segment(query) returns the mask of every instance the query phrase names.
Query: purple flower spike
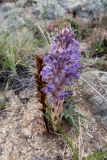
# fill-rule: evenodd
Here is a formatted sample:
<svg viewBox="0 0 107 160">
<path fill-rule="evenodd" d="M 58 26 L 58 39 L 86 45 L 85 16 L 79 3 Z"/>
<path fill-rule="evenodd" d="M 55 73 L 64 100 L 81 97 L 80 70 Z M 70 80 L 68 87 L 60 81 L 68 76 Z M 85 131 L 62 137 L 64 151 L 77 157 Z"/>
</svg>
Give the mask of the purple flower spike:
<svg viewBox="0 0 107 160">
<path fill-rule="evenodd" d="M 44 92 L 50 95 L 50 100 L 52 104 L 54 104 L 58 102 L 59 100 L 63 100 L 73 94 L 71 93 L 73 92 L 65 90 L 66 85 L 67 86 L 71 86 L 73 81 L 71 80 L 79 78 L 79 74 L 78 69 L 80 65 L 79 61 L 80 55 L 80 44 L 75 38 L 75 37 L 74 33 L 70 31 L 66 26 L 59 34 L 59 31 L 56 35 L 53 46 L 50 52 L 44 59 L 44 66 L 41 73 L 42 77 L 42 79 L 46 82 L 46 86 L 43 89 Z"/>
</svg>

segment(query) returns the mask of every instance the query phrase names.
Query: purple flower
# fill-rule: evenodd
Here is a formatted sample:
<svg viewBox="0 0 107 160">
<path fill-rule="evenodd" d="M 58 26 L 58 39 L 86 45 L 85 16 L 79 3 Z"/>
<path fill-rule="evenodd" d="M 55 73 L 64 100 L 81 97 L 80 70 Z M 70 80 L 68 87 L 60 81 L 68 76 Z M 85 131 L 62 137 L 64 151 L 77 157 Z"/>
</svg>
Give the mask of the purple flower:
<svg viewBox="0 0 107 160">
<path fill-rule="evenodd" d="M 60 96 L 61 99 L 64 99 L 72 95 L 72 91 L 65 91 L 61 93 Z"/>
<path fill-rule="evenodd" d="M 62 31 L 57 33 L 55 38 L 53 46 L 50 52 L 44 59 L 44 66 L 41 73 L 42 77 L 42 79 L 46 82 L 46 86 L 43 89 L 44 92 L 48 94 L 49 94 L 51 102 L 51 103 L 55 104 L 56 103 L 60 100 L 63 100 L 71 95 L 73 94 L 71 93 L 73 92 L 65 90 L 66 86 L 71 86 L 73 81 L 71 80 L 79 78 L 79 74 L 78 70 L 80 65 L 79 61 L 80 53 L 80 46 L 79 42 L 75 39 L 75 37 L 74 33 L 70 31 L 66 26 Z"/>
</svg>

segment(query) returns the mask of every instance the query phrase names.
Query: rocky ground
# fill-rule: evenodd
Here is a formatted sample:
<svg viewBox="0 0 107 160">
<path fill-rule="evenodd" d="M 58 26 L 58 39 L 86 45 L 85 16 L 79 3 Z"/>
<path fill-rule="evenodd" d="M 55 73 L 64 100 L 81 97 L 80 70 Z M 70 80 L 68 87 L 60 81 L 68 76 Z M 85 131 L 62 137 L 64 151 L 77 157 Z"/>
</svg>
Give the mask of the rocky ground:
<svg viewBox="0 0 107 160">
<path fill-rule="evenodd" d="M 7 1 L 4 0 L 0 1 L 0 18 L 1 16 L 0 23 L 1 23 L 3 28 L 5 29 L 9 29 L 11 30 L 15 28 L 20 28 L 18 27 L 26 25 L 30 27 L 34 24 L 32 23 L 36 22 L 38 18 L 43 24 L 58 17 L 62 17 L 67 14 L 72 13 L 73 13 L 80 17 L 85 21 L 88 22 L 94 20 L 94 22 L 96 18 L 100 17 L 101 24 L 106 26 L 107 24 L 106 22 L 107 18 L 107 1 L 105 0 L 89 0 L 91 1 L 83 0 L 76 0 L 78 1 L 72 0 L 52 0 L 54 1 L 48 0 L 41 1 L 43 0 L 11 0 L 13 1 L 5 0 Z M 44 23 L 43 21 L 44 19 Z"/>
<path fill-rule="evenodd" d="M 63 138 L 63 136 L 57 133 L 52 133 L 41 135 L 39 133 L 39 126 L 38 119 L 41 114 L 39 110 L 40 106 L 35 97 L 35 89 L 31 88 L 26 88 L 17 95 L 14 94 L 13 91 L 8 91 L 5 98 L 8 99 L 7 105 L 8 109 L 0 111 L 0 159 L 3 160 L 60 160 L 71 160 L 70 150 L 66 143 L 66 142 Z M 79 102 L 77 108 L 79 111 L 88 117 L 88 120 L 84 120 L 82 131 L 82 143 L 81 141 L 82 152 L 85 156 L 94 151 L 102 148 L 107 142 L 106 109 L 106 105 L 102 104 L 98 107 L 99 100 L 97 94 L 94 92 L 92 95 L 90 90 L 91 90 L 89 86 L 80 83 L 79 91 Z M 66 132 L 71 138 L 76 146 L 78 146 L 78 135 L 73 131 L 71 126 L 66 124 L 64 128 L 65 128 Z M 104 125 L 104 128 L 95 117 L 100 115 L 101 120 Z M 87 91 L 85 88 L 87 86 Z M 81 88 L 82 85 L 82 90 Z M 84 86 L 84 90 L 83 89 Z"/>
<path fill-rule="evenodd" d="M 8 84 L 1 86 L 2 82 L 1 80 L 0 88 L 3 92 L 0 92 L 0 105 L 6 109 L 0 110 L 0 160 L 72 160 L 70 150 L 66 142 L 61 134 L 51 132 L 47 134 L 41 135 L 39 133 L 41 128 L 40 128 L 38 120 L 41 114 L 42 114 L 39 109 L 41 106 L 37 101 L 35 96 L 36 90 L 34 77 L 32 73 L 25 76 L 21 73 L 21 81 L 16 78 L 11 79 L 11 84 L 8 89 Z M 78 100 L 77 110 L 87 116 L 88 120 L 84 119 L 84 121 L 81 125 L 82 129 L 81 132 L 82 138 L 80 146 L 83 157 L 94 151 L 102 148 L 107 142 L 107 57 L 105 52 L 105 55 L 99 58 L 98 57 L 90 58 L 82 58 L 82 61 L 84 68 L 82 71 L 81 76 L 78 83 L 78 89 L 75 94 Z M 91 1 L 83 0 L 79 0 L 77 1 L 73 0 L 69 1 L 63 0 L 44 1 L 38 0 L 14 0 L 10 1 L 6 0 L 2 0 L 0 3 L 0 29 L 12 32 L 18 28 L 25 26 L 31 29 L 35 29 L 35 23 L 39 21 L 42 27 L 43 26 L 48 23 L 52 20 L 57 17 L 64 16 L 71 13 L 78 15 L 80 18 L 86 22 L 91 22 L 94 18 L 96 19 L 100 14 L 100 20 L 99 22 L 106 26 L 107 18 L 106 16 L 107 12 L 107 0 L 89 0 Z M 78 134 L 74 132 L 73 128 L 69 125 L 64 122 L 63 126 L 66 132 L 71 138 L 77 147 L 79 146 L 78 142 L 79 142 Z M 85 43 L 81 43 L 82 51 L 87 50 L 87 46 L 82 44 L 87 44 L 87 40 Z M 47 52 L 47 46 L 46 46 L 40 50 L 43 54 L 46 49 Z M 29 58 L 31 65 L 35 63 L 34 60 Z"/>
</svg>

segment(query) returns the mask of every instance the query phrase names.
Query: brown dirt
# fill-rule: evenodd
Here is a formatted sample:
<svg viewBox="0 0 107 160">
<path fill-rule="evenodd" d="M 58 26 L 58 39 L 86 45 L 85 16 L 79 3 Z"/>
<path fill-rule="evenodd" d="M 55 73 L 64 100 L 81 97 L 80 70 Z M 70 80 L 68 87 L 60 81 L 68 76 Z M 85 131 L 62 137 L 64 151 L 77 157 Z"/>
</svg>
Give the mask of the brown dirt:
<svg viewBox="0 0 107 160">
<path fill-rule="evenodd" d="M 0 112 L 0 160 L 71 160 L 70 152 L 66 142 L 60 134 L 53 134 L 51 133 L 42 135 L 38 134 L 39 128 L 40 130 L 38 123 L 38 117 L 40 117 L 41 113 L 39 110 L 40 106 L 35 97 L 35 96 L 30 89 L 25 89 L 18 95 L 20 96 L 15 95 L 12 91 L 7 92 L 6 95 L 9 99 L 9 101 L 8 106 L 11 108 Z M 81 96 L 81 99 L 77 108 L 81 112 L 88 116 L 90 120 L 85 120 L 83 124 L 82 131 L 82 138 L 81 145 L 83 155 L 87 156 L 86 155 L 96 150 L 101 148 L 106 142 L 107 144 L 107 134 L 106 132 L 100 124 L 96 122 L 96 121 L 92 116 L 89 110 L 89 104 L 85 101 L 84 101 Z M 78 147 L 78 134 L 75 134 L 72 128 L 68 125 L 66 125 L 65 130 L 66 130 L 68 135 L 73 139 L 74 145 L 75 143 Z M 21 99 L 24 99 L 25 97 L 29 97 L 29 101 L 25 103 L 22 103 Z"/>
</svg>

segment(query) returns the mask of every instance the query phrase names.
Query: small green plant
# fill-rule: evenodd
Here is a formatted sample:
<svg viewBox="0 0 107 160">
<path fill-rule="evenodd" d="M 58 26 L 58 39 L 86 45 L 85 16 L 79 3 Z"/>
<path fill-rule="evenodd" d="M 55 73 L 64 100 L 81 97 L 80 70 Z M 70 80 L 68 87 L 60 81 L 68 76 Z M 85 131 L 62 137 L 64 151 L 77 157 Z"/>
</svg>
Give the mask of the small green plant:
<svg viewBox="0 0 107 160">
<path fill-rule="evenodd" d="M 67 19 L 67 20 L 71 26 L 71 27 L 73 30 L 75 34 L 78 39 L 81 39 L 81 29 L 79 25 L 80 24 L 77 24 L 72 18 L 72 20 L 68 18 Z"/>
<path fill-rule="evenodd" d="M 90 34 L 91 32 L 92 34 L 93 28 L 89 25 L 91 24 L 87 25 L 88 26 L 84 28 L 81 32 L 81 39 L 86 39 Z"/>
<path fill-rule="evenodd" d="M 26 56 L 27 58 L 28 54 L 31 54 L 35 52 L 35 42 L 36 44 L 34 37 L 33 38 L 33 33 L 31 32 L 26 28 L 21 28 L 23 29 L 19 29 L 16 31 L 11 33 L 9 32 L 4 32 L 4 31 L 0 33 L 1 34 L 0 41 L 0 67 L 1 71 L 9 70 L 14 74 L 16 74 L 16 66 L 17 64 L 26 65 Z"/>
<path fill-rule="evenodd" d="M 93 44 L 93 49 L 97 52 L 103 52 L 104 50 L 104 44 L 102 40 L 99 40 L 99 41 Z"/>
<path fill-rule="evenodd" d="M 97 34 L 95 31 L 95 36 L 93 36 L 93 39 L 91 45 L 92 52 L 92 56 L 95 56 L 100 57 L 104 55 L 105 54 L 105 50 L 106 48 L 105 47 L 103 33 L 100 31 L 99 30 Z"/>
<path fill-rule="evenodd" d="M 0 92 L 0 110 L 2 110 L 6 109 L 6 98 L 4 94 L 5 93 Z"/>
<path fill-rule="evenodd" d="M 78 117 L 80 117 L 82 122 L 83 121 L 85 120 L 83 119 L 89 119 L 87 117 L 78 111 L 74 108 L 72 107 L 67 108 L 69 109 L 64 109 L 64 110 L 61 115 L 61 119 L 65 119 L 68 123 L 70 123 L 75 130 L 79 133 L 78 121 Z"/>
<path fill-rule="evenodd" d="M 88 155 L 87 157 L 83 158 L 83 160 L 106 160 L 107 156 L 107 145 L 105 146 L 101 149 L 97 151 L 96 151 L 92 154 Z"/>
<path fill-rule="evenodd" d="M 7 106 L 3 103 L 1 104 L 0 105 L 0 110 L 4 110 L 6 107 Z"/>
<path fill-rule="evenodd" d="M 10 69 L 14 75 L 15 73 L 16 75 L 16 67 L 15 54 L 14 50 L 11 48 L 10 48 L 7 50 L 5 62 L 4 60 L 3 63 L 4 68 Z"/>
<path fill-rule="evenodd" d="M 71 16 L 67 16 L 65 19 L 70 23 L 71 27 L 73 30 L 77 38 L 80 40 L 86 39 L 87 36 L 89 36 L 90 32 L 91 34 L 93 29 L 90 23 L 86 23 L 83 21 L 81 21 L 83 20 L 78 17 L 75 17 L 75 18 Z"/>
</svg>

